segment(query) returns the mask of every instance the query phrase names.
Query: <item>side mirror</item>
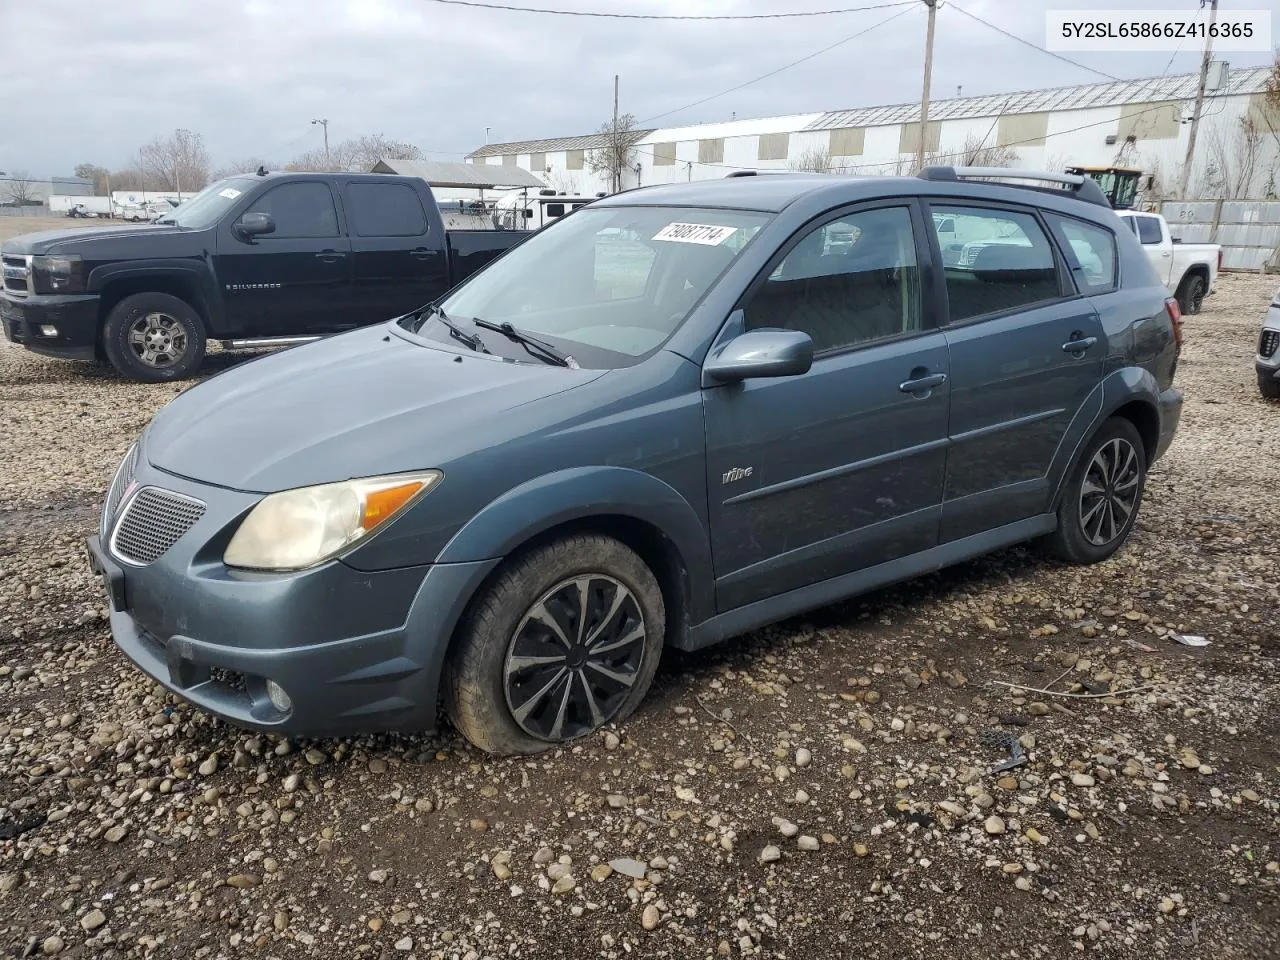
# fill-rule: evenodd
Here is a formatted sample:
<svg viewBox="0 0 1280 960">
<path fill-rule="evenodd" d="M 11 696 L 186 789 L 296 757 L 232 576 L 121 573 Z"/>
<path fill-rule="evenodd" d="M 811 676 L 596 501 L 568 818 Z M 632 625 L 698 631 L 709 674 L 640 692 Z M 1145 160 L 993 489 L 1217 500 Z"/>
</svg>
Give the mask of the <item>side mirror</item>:
<svg viewBox="0 0 1280 960">
<path fill-rule="evenodd" d="M 805 332 L 783 329 L 760 329 L 741 333 L 714 351 L 704 364 L 704 376 L 719 382 L 734 382 L 749 378 L 794 376 L 806 373 L 812 366 L 814 348 L 812 339 Z"/>
<path fill-rule="evenodd" d="M 243 215 L 235 226 L 236 233 L 243 238 L 248 239 L 254 237 L 274 233 L 276 226 L 274 220 L 269 214 L 260 212 L 250 212 Z"/>
</svg>

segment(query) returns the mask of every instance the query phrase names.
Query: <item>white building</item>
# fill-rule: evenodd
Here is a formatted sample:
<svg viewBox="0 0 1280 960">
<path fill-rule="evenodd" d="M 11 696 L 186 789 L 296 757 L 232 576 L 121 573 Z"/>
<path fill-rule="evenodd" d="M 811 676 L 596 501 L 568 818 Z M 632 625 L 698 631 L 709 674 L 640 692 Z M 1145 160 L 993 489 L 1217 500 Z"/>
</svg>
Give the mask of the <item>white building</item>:
<svg viewBox="0 0 1280 960">
<path fill-rule="evenodd" d="M 925 143 L 929 163 L 996 163 L 1026 168 L 1060 170 L 1069 165 L 1121 165 L 1137 167 L 1156 178 L 1149 198 L 1173 196 L 1185 154 L 1198 74 L 931 101 Z M 822 169 L 861 174 L 912 174 L 921 131 L 918 102 L 637 131 L 634 158 L 624 177 L 623 187 L 721 177 L 734 170 Z M 1225 63 L 1214 63 L 1203 113 L 1190 192 L 1198 197 L 1257 198 L 1280 195 L 1280 110 L 1266 104 L 1267 68 L 1230 71 Z M 543 177 L 552 188 L 571 193 L 590 194 L 611 188 L 609 174 L 591 171 L 590 154 L 606 141 L 602 134 L 486 145 L 469 154 L 468 162 L 518 167 Z"/>
</svg>

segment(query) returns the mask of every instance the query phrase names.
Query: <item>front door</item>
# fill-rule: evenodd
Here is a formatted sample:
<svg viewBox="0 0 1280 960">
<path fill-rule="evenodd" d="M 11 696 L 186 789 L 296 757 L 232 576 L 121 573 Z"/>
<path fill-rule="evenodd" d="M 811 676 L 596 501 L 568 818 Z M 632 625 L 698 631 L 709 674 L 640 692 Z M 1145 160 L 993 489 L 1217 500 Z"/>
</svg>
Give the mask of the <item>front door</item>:
<svg viewBox="0 0 1280 960">
<path fill-rule="evenodd" d="M 219 234 L 216 270 L 233 327 L 245 337 L 323 334 L 354 325 L 350 318 L 351 261 L 349 243 L 341 227 L 330 187 L 321 180 L 283 182 L 263 192 L 241 213 L 258 212 L 269 214 L 276 225 L 273 233 L 246 240 L 225 229 Z"/>
<path fill-rule="evenodd" d="M 349 229 L 353 261 L 353 297 L 351 305 L 351 320 L 360 324 L 376 323 L 402 315 L 439 297 L 448 289 L 447 247 L 444 236 L 431 236 L 427 216 L 419 193 L 406 182 L 352 181 L 343 187 L 343 202 Z"/>
<path fill-rule="evenodd" d="M 1040 219 L 1028 209 L 934 203 L 931 217 L 935 224 L 951 220 L 963 242 L 958 254 L 944 267 L 950 317 L 946 330 L 951 379 L 950 436 L 941 538 L 945 543 L 1047 512 L 1052 494 L 1050 468 L 1073 422 L 1092 419 L 1087 404 L 1100 405 L 1099 384 L 1106 345 L 1100 319 L 1090 300 L 1077 295 L 1061 253 L 1056 249 Z M 1114 252 L 1107 273 L 1114 275 Z M 1090 270 L 1101 269 L 1090 259 Z"/>
<path fill-rule="evenodd" d="M 747 329 L 778 327 L 805 331 L 814 339 L 815 361 L 807 374 L 711 387 L 704 390 L 710 518 L 719 607 L 722 611 L 933 547 L 937 540 L 946 451 L 948 397 L 946 340 L 925 308 L 918 237 L 925 232 L 917 209 L 907 205 L 857 209 L 802 230 L 745 298 L 741 323 Z"/>
</svg>

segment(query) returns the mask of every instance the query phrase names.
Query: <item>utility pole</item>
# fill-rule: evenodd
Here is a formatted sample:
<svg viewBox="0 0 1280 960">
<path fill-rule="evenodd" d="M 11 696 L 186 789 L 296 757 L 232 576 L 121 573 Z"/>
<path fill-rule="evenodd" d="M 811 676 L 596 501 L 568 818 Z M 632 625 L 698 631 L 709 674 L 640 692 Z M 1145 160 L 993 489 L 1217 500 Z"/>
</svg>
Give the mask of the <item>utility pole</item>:
<svg viewBox="0 0 1280 960">
<path fill-rule="evenodd" d="M 328 119 L 314 119 L 311 121 L 313 125 L 321 125 L 323 130 L 326 168 L 331 166 L 327 125 L 328 127 Z"/>
<path fill-rule="evenodd" d="M 922 0 L 928 8 L 928 22 L 924 66 L 919 137 L 916 160 L 917 170 L 923 169 L 925 161 L 931 79 L 937 0 Z"/>
<path fill-rule="evenodd" d="M 1200 119 L 1207 85 L 1208 72 L 1211 64 L 1212 48 L 1212 27 L 1216 21 L 1219 0 L 1209 0 L 1211 9 L 1209 25 L 1210 29 L 1206 31 L 1205 45 L 1196 99 L 1194 104 L 1185 159 L 1179 178 L 1178 199 L 1185 200 L 1191 175 Z"/>
<path fill-rule="evenodd" d="M 611 143 L 612 156 L 611 161 L 613 180 L 613 192 L 618 193 L 621 189 L 622 165 L 624 161 L 624 154 L 621 148 L 618 124 L 619 94 L 619 75 L 615 75 L 613 106 L 613 113 Z"/>
</svg>

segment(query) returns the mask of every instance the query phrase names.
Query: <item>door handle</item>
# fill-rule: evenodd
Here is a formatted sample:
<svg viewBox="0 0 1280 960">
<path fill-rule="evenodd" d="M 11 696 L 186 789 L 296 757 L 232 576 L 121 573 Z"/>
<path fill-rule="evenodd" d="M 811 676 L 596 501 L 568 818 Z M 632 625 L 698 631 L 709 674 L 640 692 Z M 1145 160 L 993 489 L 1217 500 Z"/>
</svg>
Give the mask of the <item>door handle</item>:
<svg viewBox="0 0 1280 960">
<path fill-rule="evenodd" d="M 912 371 L 913 378 L 900 383 L 899 390 L 903 392 L 920 396 L 927 396 L 933 389 L 942 385 L 947 381 L 947 375 L 943 373 L 926 374 L 922 371 Z"/>
<path fill-rule="evenodd" d="M 419 247 L 409 251 L 410 255 L 417 259 L 428 259 L 432 254 L 431 249 Z"/>
<path fill-rule="evenodd" d="M 336 250 L 325 250 L 315 254 L 316 258 L 328 263 L 336 262 L 338 260 L 345 257 L 346 253 Z"/>
<path fill-rule="evenodd" d="M 1062 350 L 1067 353 L 1078 355 L 1082 355 L 1097 343 L 1097 337 L 1092 336 L 1082 337 L 1078 332 L 1073 335 L 1073 339 L 1068 341 L 1062 345 Z"/>
</svg>

